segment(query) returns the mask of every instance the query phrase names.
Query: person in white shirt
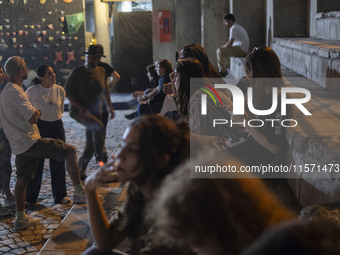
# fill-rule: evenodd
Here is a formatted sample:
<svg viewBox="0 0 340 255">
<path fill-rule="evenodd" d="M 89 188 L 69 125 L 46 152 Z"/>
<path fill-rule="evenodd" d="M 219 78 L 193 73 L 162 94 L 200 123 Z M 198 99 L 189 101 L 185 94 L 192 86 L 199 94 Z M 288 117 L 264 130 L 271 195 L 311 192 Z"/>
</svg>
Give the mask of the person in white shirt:
<svg viewBox="0 0 340 255">
<path fill-rule="evenodd" d="M 65 142 L 65 132 L 62 120 L 62 114 L 64 110 L 65 91 L 64 88 L 56 84 L 56 76 L 52 68 L 47 65 L 41 65 L 36 70 L 37 76 L 32 82 L 33 86 L 29 87 L 27 91 L 26 91 L 28 98 L 34 107 L 41 110 L 42 114 L 37 123 L 41 137 L 59 139 Z M 65 178 L 65 160 L 59 161 L 50 158 L 51 183 L 53 196 L 56 203 L 66 204 L 72 201 L 67 196 Z M 44 159 L 40 159 L 38 167 L 37 167 L 34 179 L 29 182 L 27 189 L 26 202 L 33 204 L 37 201 L 41 186 L 44 163 Z"/>
<path fill-rule="evenodd" d="M 248 54 L 249 48 L 249 37 L 246 31 L 243 27 L 236 23 L 235 24 L 235 19 L 234 15 L 229 13 L 225 15 L 223 19 L 223 23 L 229 30 L 229 38 L 228 42 L 221 47 L 217 49 L 216 54 L 217 52 L 217 62 L 219 71 L 222 76 L 224 76 L 228 74 L 227 68 L 228 70 L 230 67 L 230 57 L 244 57 Z"/>
<path fill-rule="evenodd" d="M 73 201 L 77 200 L 84 203 L 86 200 L 84 188 L 80 181 L 79 168 L 77 162 L 77 156 L 75 147 L 67 144 L 59 139 L 51 139 L 41 138 L 38 128 L 36 124 L 43 113 L 32 105 L 23 89 L 23 82 L 27 77 L 28 72 L 25 61 L 19 57 L 15 56 L 9 58 L 5 64 L 5 70 L 10 79 L 6 86 L 0 95 L 0 116 L 1 124 L 8 139 L 14 155 L 16 155 L 17 179 L 15 187 L 15 195 L 17 216 L 14 224 L 15 230 L 20 230 L 37 224 L 38 220 L 30 219 L 25 212 L 25 207 L 26 189 L 29 182 L 33 177 L 40 158 L 48 158 L 58 160 L 62 160 L 66 157 L 66 167 L 74 186 L 74 192 Z"/>
</svg>

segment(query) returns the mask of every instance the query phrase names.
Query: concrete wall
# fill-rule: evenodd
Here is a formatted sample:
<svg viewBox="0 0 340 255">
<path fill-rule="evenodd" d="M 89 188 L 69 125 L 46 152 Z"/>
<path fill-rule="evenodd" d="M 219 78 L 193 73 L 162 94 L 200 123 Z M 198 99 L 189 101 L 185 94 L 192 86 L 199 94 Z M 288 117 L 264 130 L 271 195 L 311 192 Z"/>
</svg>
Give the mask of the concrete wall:
<svg viewBox="0 0 340 255">
<path fill-rule="evenodd" d="M 176 7 L 175 1 L 163 0 L 158 0 L 156 1 L 152 1 L 152 5 L 153 9 L 152 14 L 152 31 L 153 53 L 153 59 L 154 61 L 160 58 L 165 58 L 171 61 L 174 66 L 175 62 L 175 53 L 178 49 L 177 50 L 176 35 L 176 18 L 175 5 Z M 158 11 L 170 10 L 171 12 L 172 39 L 172 42 L 160 42 L 159 39 Z"/>
<path fill-rule="evenodd" d="M 226 43 L 228 39 L 228 31 L 223 25 L 223 18 L 224 14 L 229 13 L 229 1 L 211 0 L 201 0 L 202 14 L 202 37 L 201 44 L 205 49 L 208 55 L 209 59 L 214 66 L 217 67 L 216 56 L 216 49 Z"/>
<path fill-rule="evenodd" d="M 323 12 L 336 11 L 340 11 L 340 1 L 336 0 L 318 0 L 317 8 L 317 12 Z"/>
<path fill-rule="evenodd" d="M 274 26 L 274 37 L 303 37 L 309 35 L 309 26 L 308 28 L 309 21 L 309 17 L 308 0 L 273 0 Z"/>
<path fill-rule="evenodd" d="M 201 0 L 189 0 L 185 1 L 181 0 L 158 0 L 153 2 L 152 30 L 153 32 L 153 57 L 154 61 L 160 58 L 165 58 L 171 61 L 172 64 L 175 65 L 175 57 L 176 51 L 179 51 L 182 46 L 188 43 L 201 43 Z M 171 10 L 172 42 L 159 42 L 158 11 Z"/>
<path fill-rule="evenodd" d="M 176 31 L 175 31 L 177 50 L 181 49 L 185 44 L 192 43 L 201 43 L 201 0 L 189 0 L 185 1 L 181 0 L 176 0 Z"/>
<path fill-rule="evenodd" d="M 246 29 L 248 33 L 250 40 L 250 48 L 249 46 L 250 51 L 257 46 L 261 46 L 266 44 L 266 25 L 265 0 L 252 0 L 250 5 L 250 0 L 231 0 L 230 8 L 230 12 L 235 15 L 235 21 Z"/>
</svg>

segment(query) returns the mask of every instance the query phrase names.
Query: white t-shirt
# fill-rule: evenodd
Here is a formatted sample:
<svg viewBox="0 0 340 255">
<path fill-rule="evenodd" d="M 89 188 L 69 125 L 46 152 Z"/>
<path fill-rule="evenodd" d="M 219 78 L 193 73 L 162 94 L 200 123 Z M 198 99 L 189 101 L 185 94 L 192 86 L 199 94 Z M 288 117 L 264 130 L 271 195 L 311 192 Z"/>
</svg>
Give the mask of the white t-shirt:
<svg viewBox="0 0 340 255">
<path fill-rule="evenodd" d="M 2 126 L 4 130 L 6 136 L 9 141 L 13 154 L 17 155 L 23 153 L 29 149 L 40 138 L 40 134 L 37 125 L 28 123 L 28 121 L 32 116 L 36 110 L 29 101 L 27 96 L 22 87 L 14 83 L 9 82 L 0 94 L 0 117 Z"/>
<path fill-rule="evenodd" d="M 55 84 L 50 88 L 45 88 L 40 84 L 36 84 L 27 89 L 26 93 L 27 93 L 28 98 L 34 107 L 42 112 L 40 119 L 46 121 L 50 121 L 50 122 L 62 119 L 62 113 L 64 112 L 64 108 L 65 92 L 64 88 L 56 84 Z"/>
<path fill-rule="evenodd" d="M 249 38 L 247 33 L 245 29 L 241 26 L 236 23 L 234 23 L 230 29 L 229 32 L 229 40 L 233 38 L 234 38 L 234 41 L 232 46 L 239 46 L 244 52 L 248 53 L 249 51 Z"/>
</svg>

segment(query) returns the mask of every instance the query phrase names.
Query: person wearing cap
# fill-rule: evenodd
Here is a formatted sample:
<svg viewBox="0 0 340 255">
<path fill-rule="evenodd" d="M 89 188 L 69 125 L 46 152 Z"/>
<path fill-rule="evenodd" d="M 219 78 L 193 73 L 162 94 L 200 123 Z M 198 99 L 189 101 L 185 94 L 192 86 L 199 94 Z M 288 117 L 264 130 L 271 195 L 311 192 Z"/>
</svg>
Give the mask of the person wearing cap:
<svg viewBox="0 0 340 255">
<path fill-rule="evenodd" d="M 25 213 L 26 188 L 29 182 L 34 176 L 40 158 L 47 158 L 61 161 L 66 158 L 66 167 L 74 186 L 74 192 L 73 201 L 80 203 L 84 203 L 86 199 L 83 185 L 81 184 L 77 160 L 77 156 L 75 147 L 67 144 L 59 139 L 49 139 L 41 138 L 38 128 L 36 124 L 42 113 L 32 105 L 23 89 L 23 82 L 27 77 L 27 69 L 25 61 L 19 57 L 15 56 L 9 58 L 5 64 L 5 70 L 10 79 L 6 86 L 0 95 L 0 116 L 1 124 L 8 139 L 13 153 L 16 155 L 17 179 L 15 187 L 15 195 L 17 216 L 14 224 L 15 230 L 20 230 L 38 224 L 37 220 L 30 219 Z"/>
<path fill-rule="evenodd" d="M 105 125 L 103 122 L 103 104 L 105 103 L 107 110 L 110 114 L 111 119 L 114 118 L 114 110 L 110 98 L 108 86 L 106 80 L 106 73 L 103 67 L 98 66 L 101 57 L 104 57 L 102 45 L 90 45 L 88 49 L 85 53 L 85 64 L 74 68 L 71 72 L 65 86 L 66 96 L 70 101 L 70 116 L 86 127 L 86 142 L 84 150 L 78 161 L 81 173 L 82 181 L 86 178 L 85 170 L 94 153 L 96 158 L 97 162 L 106 162 L 108 158 L 105 146 L 105 136 L 106 130 Z"/>
<path fill-rule="evenodd" d="M 110 92 L 118 83 L 120 79 L 120 75 L 118 73 L 112 66 L 107 63 L 100 61 L 98 64 L 98 66 L 103 67 L 105 70 L 106 80 L 107 78 L 107 81 L 110 76 L 112 78 L 110 82 L 109 84 L 108 82 L 108 92 Z M 109 117 L 109 113 L 108 113 L 106 105 L 104 103 L 102 113 L 102 121 L 105 127 L 105 131 L 106 133 L 106 129 Z M 100 50 L 100 52 L 103 52 L 103 46 L 100 44 L 96 44 L 96 45 Z M 105 54 L 104 56 L 103 54 L 102 57 L 106 58 Z M 105 138 L 106 134 L 105 133 L 104 138 Z"/>
</svg>

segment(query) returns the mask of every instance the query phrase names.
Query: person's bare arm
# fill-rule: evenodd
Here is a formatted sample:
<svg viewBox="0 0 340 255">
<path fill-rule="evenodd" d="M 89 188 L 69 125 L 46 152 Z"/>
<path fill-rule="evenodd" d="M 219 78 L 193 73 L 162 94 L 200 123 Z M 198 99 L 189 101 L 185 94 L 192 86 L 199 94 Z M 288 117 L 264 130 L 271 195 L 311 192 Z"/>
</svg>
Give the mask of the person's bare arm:
<svg viewBox="0 0 340 255">
<path fill-rule="evenodd" d="M 226 48 L 232 47 L 233 43 L 235 39 L 236 38 L 231 38 L 227 43 L 222 46 L 223 47 L 228 47 Z"/>
<path fill-rule="evenodd" d="M 42 114 L 40 110 L 35 110 L 35 111 L 32 116 L 28 121 L 30 124 L 35 124 L 37 123 L 39 118 L 40 118 Z"/>
<path fill-rule="evenodd" d="M 113 119 L 115 116 L 114 109 L 112 104 L 109 90 L 105 89 L 104 94 L 104 99 L 107 109 L 107 110 L 110 114 L 110 119 Z"/>
<path fill-rule="evenodd" d="M 97 247 L 100 251 L 109 251 L 117 246 L 125 237 L 113 226 L 109 222 L 106 216 L 101 202 L 98 196 L 97 191 L 98 186 L 105 186 L 105 184 L 109 182 L 114 182 L 118 180 L 113 170 L 108 169 L 110 163 L 103 167 L 99 169 L 89 176 L 85 181 L 85 188 L 87 199 L 87 208 L 89 216 L 91 228 L 92 233 L 96 243 Z"/>
<path fill-rule="evenodd" d="M 85 118 L 97 119 L 92 113 L 88 111 L 86 107 L 82 105 L 79 101 L 74 98 L 69 96 L 68 98 L 69 100 L 72 104 L 73 105 L 79 110 L 80 115 L 84 117 Z"/>
<path fill-rule="evenodd" d="M 108 84 L 110 90 L 117 85 L 120 79 L 120 75 L 115 71 L 113 71 L 112 76 L 111 74 L 112 80 L 109 85 Z"/>
<path fill-rule="evenodd" d="M 137 99 L 140 103 L 140 101 L 145 101 L 152 98 L 153 97 L 157 94 L 158 88 L 157 86 L 156 88 L 154 88 L 151 92 L 144 96 L 137 97 Z"/>
</svg>

